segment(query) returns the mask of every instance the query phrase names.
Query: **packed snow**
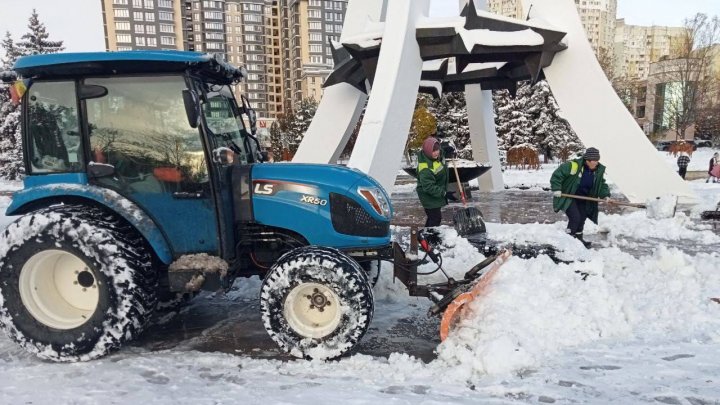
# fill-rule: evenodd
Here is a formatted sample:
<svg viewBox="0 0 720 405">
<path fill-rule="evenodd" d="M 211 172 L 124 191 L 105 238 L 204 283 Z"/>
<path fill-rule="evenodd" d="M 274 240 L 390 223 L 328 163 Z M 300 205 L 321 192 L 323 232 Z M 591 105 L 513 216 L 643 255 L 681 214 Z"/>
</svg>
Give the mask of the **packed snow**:
<svg viewBox="0 0 720 405">
<path fill-rule="evenodd" d="M 506 243 L 552 244 L 566 264 L 557 264 L 544 254 L 532 259 L 511 258 L 499 271 L 485 297 L 470 304 L 462 322 L 436 350 L 437 358 L 427 363 L 403 353 L 393 353 L 385 358 L 359 354 L 337 361 L 288 361 L 253 358 L 243 354 L 207 353 L 180 348 L 157 351 L 131 346 L 112 356 L 88 363 L 56 364 L 43 362 L 26 353 L 7 338 L 0 336 L 0 403 L 95 403 L 104 402 L 201 403 L 252 402 L 305 404 L 321 402 L 386 403 L 630 403 L 713 404 L 720 399 L 720 305 L 710 299 L 720 296 L 720 237 L 710 224 L 698 223 L 697 216 L 702 207 L 714 207 L 720 199 L 720 185 L 697 180 L 689 183 L 703 203 L 666 219 L 652 219 L 642 210 L 610 215 L 601 213 L 598 225 L 588 223 L 585 234 L 598 241 L 590 251 L 565 233 L 565 221 L 549 224 L 488 224 L 488 234 L 495 240 Z M 390 310 L 409 315 L 424 311 L 431 306 L 428 300 L 408 297 L 403 285 L 393 282 L 389 265 L 385 265 L 374 291 L 377 313 Z M 443 267 L 456 278 L 484 258 L 465 238 L 459 237 L 451 227 L 441 227 Z M 529 193 L 544 192 L 554 165 L 546 165 L 539 171 L 505 170 L 505 183 L 533 185 Z M 231 298 L 257 299 L 259 282 L 241 284 Z M 636 240 L 652 241 L 651 253 L 636 253 Z M 413 193 L 414 183 L 396 186 L 394 193 Z M 0 210 L 10 204 L 10 196 L 0 196 Z M 407 228 L 393 228 L 403 242 Z M 439 282 L 443 278 L 437 273 L 422 280 Z M 420 271 L 434 270 L 433 263 L 421 266 Z M 0 227 L 14 219 L 0 216 Z"/>
</svg>

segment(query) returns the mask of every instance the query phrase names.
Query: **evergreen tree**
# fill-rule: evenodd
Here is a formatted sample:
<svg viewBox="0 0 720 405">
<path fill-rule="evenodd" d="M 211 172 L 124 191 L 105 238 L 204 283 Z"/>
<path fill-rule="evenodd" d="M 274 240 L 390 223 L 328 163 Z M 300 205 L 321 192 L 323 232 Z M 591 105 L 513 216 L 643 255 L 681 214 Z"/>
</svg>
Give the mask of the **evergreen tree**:
<svg viewBox="0 0 720 405">
<path fill-rule="evenodd" d="M 24 173 L 22 158 L 21 136 L 20 129 L 20 114 L 19 107 L 13 104 L 10 99 L 8 85 L 0 85 L 0 178 L 15 180 L 20 179 Z M 22 40 L 16 44 L 8 31 L 0 44 L 4 50 L 6 56 L 0 60 L 1 70 L 9 70 L 20 56 L 27 55 L 55 53 L 64 50 L 63 41 L 50 41 L 44 24 L 40 22 L 37 13 L 34 9 L 28 24 L 28 32 L 22 36 Z"/>
<path fill-rule="evenodd" d="M 49 40 L 49 35 L 46 30 L 44 23 L 40 22 L 38 14 L 34 8 L 32 14 L 29 20 L 28 27 L 29 31 L 22 36 L 21 40 L 17 45 L 20 50 L 22 55 L 31 55 L 56 53 L 64 50 L 63 41 L 53 41 Z"/>
<path fill-rule="evenodd" d="M 471 145 L 469 124 L 465 96 L 464 92 L 456 92 L 454 93 L 446 93 L 441 98 L 433 100 L 429 107 L 431 112 L 437 117 L 437 126 L 438 136 L 451 142 L 457 149 L 458 157 L 465 159 L 472 159 L 472 149 Z"/>
<path fill-rule="evenodd" d="M 297 105 L 292 114 L 290 119 L 287 124 L 287 130 L 286 132 L 290 154 L 294 155 L 298 148 L 316 112 L 318 105 L 314 98 L 302 99 Z"/>
</svg>

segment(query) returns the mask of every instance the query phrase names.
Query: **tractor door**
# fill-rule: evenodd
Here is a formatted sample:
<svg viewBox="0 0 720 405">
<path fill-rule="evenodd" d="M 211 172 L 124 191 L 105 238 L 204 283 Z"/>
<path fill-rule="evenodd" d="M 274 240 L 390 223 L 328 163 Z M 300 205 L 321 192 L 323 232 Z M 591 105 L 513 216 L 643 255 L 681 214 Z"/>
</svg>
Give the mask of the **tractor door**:
<svg viewBox="0 0 720 405">
<path fill-rule="evenodd" d="M 85 105 L 90 145 L 90 161 L 113 165 L 114 174 L 94 179 L 95 183 L 115 190 L 140 206 L 158 225 L 170 243 L 175 256 L 190 253 L 205 252 L 212 254 L 219 254 L 218 224 L 203 140 L 198 131 L 189 125 L 183 102 L 183 90 L 187 88 L 185 78 L 179 76 L 166 76 L 89 78 L 84 81 L 85 85 L 101 86 L 108 90 L 106 95 L 85 100 Z"/>
</svg>

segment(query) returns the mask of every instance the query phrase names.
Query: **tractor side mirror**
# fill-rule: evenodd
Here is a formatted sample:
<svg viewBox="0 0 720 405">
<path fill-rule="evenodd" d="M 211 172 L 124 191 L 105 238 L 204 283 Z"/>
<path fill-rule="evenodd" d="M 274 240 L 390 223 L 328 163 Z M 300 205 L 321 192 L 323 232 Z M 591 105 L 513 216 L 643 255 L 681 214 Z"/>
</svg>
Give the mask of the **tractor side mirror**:
<svg viewBox="0 0 720 405">
<path fill-rule="evenodd" d="M 104 177 L 111 176 L 115 174 L 115 167 L 112 165 L 103 163 L 99 163 L 91 161 L 87 167 L 87 173 L 90 178 L 99 178 Z"/>
<path fill-rule="evenodd" d="M 251 134 L 255 135 L 257 131 L 257 114 L 255 110 L 251 107 L 249 102 L 247 98 L 243 95 L 241 97 L 244 111 L 247 115 L 250 126 L 250 130 Z"/>
<path fill-rule="evenodd" d="M 199 105 L 197 93 L 192 90 L 186 89 L 182 91 L 184 106 L 186 114 L 189 124 L 192 128 L 197 128 L 198 124 L 199 114 Z"/>
<path fill-rule="evenodd" d="M 81 100 L 85 100 L 89 99 L 100 98 L 105 96 L 108 94 L 108 90 L 105 86 L 95 85 L 82 84 L 79 89 L 79 96 Z"/>
</svg>

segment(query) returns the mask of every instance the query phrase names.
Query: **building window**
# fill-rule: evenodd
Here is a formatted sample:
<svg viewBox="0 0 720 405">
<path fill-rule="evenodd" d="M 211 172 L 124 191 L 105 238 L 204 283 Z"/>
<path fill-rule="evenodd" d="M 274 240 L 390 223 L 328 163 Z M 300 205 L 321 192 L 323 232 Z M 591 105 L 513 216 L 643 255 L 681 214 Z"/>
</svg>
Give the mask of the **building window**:
<svg viewBox="0 0 720 405">
<path fill-rule="evenodd" d="M 217 11 L 205 11 L 204 14 L 205 19 L 209 19 L 220 20 L 222 19 L 222 13 Z"/>
<path fill-rule="evenodd" d="M 121 43 L 131 43 L 131 35 L 129 34 L 116 34 L 116 42 Z"/>
<path fill-rule="evenodd" d="M 344 27 L 340 24 L 335 24 L 335 32 L 338 33 L 342 33 L 342 27 Z"/>
<path fill-rule="evenodd" d="M 156 47 L 157 45 L 157 39 L 155 38 L 147 38 L 147 46 L 150 47 Z"/>
<path fill-rule="evenodd" d="M 224 45 L 223 43 L 213 42 L 208 42 L 207 45 L 207 49 L 217 50 L 221 50 L 224 49 Z"/>
<path fill-rule="evenodd" d="M 144 0 L 145 8 L 148 9 L 154 9 L 154 0 Z"/>
<path fill-rule="evenodd" d="M 119 22 L 115 22 L 115 26 L 116 30 L 125 30 L 129 31 L 130 29 L 130 23 L 125 21 L 121 21 Z"/>
<path fill-rule="evenodd" d="M 323 49 L 322 45 L 316 44 L 311 44 L 309 47 L 311 53 L 322 53 Z"/>
<path fill-rule="evenodd" d="M 144 34 L 145 32 L 145 26 L 141 24 L 139 24 L 134 26 L 134 32 L 137 34 Z"/>
<path fill-rule="evenodd" d="M 205 22 L 204 25 L 205 29 L 222 30 L 222 23 L 218 23 L 212 22 L 213 23 Z"/>
<path fill-rule="evenodd" d="M 133 7 L 138 8 L 142 8 L 142 0 L 133 0 Z"/>
<path fill-rule="evenodd" d="M 149 34 L 153 35 L 156 34 L 156 27 L 153 25 L 150 25 L 146 26 L 146 33 Z"/>
<path fill-rule="evenodd" d="M 175 45 L 175 37 L 161 36 L 161 44 L 164 45 Z"/>
<path fill-rule="evenodd" d="M 133 12 L 133 19 L 136 21 L 143 21 L 144 19 L 144 13 L 142 12 Z"/>
<path fill-rule="evenodd" d="M 325 15 L 325 20 L 328 21 L 333 21 L 333 13 L 329 12 L 326 12 Z"/>
<path fill-rule="evenodd" d="M 155 14 L 153 13 L 145 13 L 145 20 L 149 22 L 154 22 L 155 20 Z"/>
<path fill-rule="evenodd" d="M 309 36 L 309 40 L 311 41 L 318 42 L 322 42 L 322 34 L 320 33 L 310 33 Z"/>
<path fill-rule="evenodd" d="M 333 3 L 332 1 L 326 0 L 324 3 L 325 8 L 328 9 L 332 9 L 333 5 Z"/>
<path fill-rule="evenodd" d="M 309 0 L 309 6 L 316 7 L 321 7 L 322 5 L 322 4 L 321 0 Z"/>
<path fill-rule="evenodd" d="M 126 46 L 118 46 L 117 49 L 119 51 L 131 51 L 132 49 L 132 47 Z"/>
<path fill-rule="evenodd" d="M 245 36 L 244 34 L 244 39 L 246 42 L 257 41 L 258 41 L 258 39 L 257 35 L 251 34 L 246 34 Z"/>
<path fill-rule="evenodd" d="M 322 28 L 321 23 L 316 21 L 312 21 L 314 22 L 309 22 L 309 29 L 314 30 L 321 30 Z"/>
<path fill-rule="evenodd" d="M 211 33 L 206 33 L 206 39 L 215 40 L 224 40 L 224 36 L 222 33 L 214 32 L 209 32 Z"/>
<path fill-rule="evenodd" d="M 173 12 L 161 11 L 159 13 L 159 19 L 162 20 L 167 20 L 172 21 L 174 16 L 174 14 Z"/>
<path fill-rule="evenodd" d="M 243 10 L 248 11 L 252 11 L 261 12 L 262 10 L 262 5 L 258 4 L 243 4 Z"/>
<path fill-rule="evenodd" d="M 138 46 L 145 46 L 145 37 L 135 37 L 135 45 Z"/>
<path fill-rule="evenodd" d="M 113 0 L 113 4 L 116 5 L 128 5 L 128 0 Z"/>
<path fill-rule="evenodd" d="M 323 57 L 321 56 L 310 56 L 310 63 L 321 64 L 323 63 Z"/>
<path fill-rule="evenodd" d="M 167 33 L 174 33 L 175 31 L 174 27 L 173 25 L 165 24 L 160 24 L 160 32 Z"/>
<path fill-rule="evenodd" d="M 319 10 L 310 9 L 312 10 L 308 10 L 308 18 L 317 18 L 317 19 L 321 18 L 321 11 Z"/>
<path fill-rule="evenodd" d="M 342 2 L 338 1 L 335 1 L 334 3 L 336 11 L 337 10 L 342 10 Z"/>
<path fill-rule="evenodd" d="M 129 18 L 129 10 L 125 9 L 114 9 L 114 16 L 117 18 Z"/>
<path fill-rule="evenodd" d="M 158 0 L 158 7 L 169 8 L 173 8 L 172 1 L 173 0 Z"/>
<path fill-rule="evenodd" d="M 343 18 L 343 17 L 342 13 L 335 13 L 335 21 L 337 21 L 342 22 Z"/>
</svg>

